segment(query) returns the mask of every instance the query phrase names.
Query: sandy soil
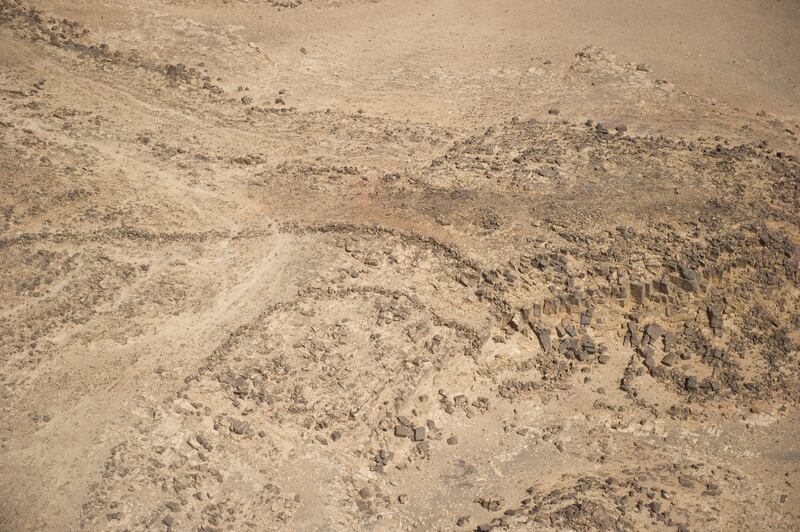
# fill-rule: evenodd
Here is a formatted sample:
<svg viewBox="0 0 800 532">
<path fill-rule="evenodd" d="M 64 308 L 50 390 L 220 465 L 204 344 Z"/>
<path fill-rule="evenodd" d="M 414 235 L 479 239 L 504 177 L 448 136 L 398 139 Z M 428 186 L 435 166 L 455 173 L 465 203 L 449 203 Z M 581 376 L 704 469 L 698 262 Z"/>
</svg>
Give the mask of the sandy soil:
<svg viewBox="0 0 800 532">
<path fill-rule="evenodd" d="M 116 0 L 107 2 L 0 0 L 0 530 L 796 530 L 800 525 L 800 167 L 800 4 L 787 0 L 634 1 L 458 0 Z"/>
</svg>

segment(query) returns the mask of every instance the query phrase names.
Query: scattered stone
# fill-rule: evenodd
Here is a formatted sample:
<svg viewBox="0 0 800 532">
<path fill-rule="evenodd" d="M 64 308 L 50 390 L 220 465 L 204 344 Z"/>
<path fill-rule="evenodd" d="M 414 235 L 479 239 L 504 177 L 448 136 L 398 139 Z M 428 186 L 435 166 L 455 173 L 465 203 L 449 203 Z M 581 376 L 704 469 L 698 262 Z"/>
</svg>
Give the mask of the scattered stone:
<svg viewBox="0 0 800 532">
<path fill-rule="evenodd" d="M 638 324 L 633 321 L 629 321 L 627 326 L 628 330 L 625 341 L 631 346 L 634 347 L 638 347 L 640 344 L 639 337 Z"/>
<path fill-rule="evenodd" d="M 550 351 L 551 345 L 550 331 L 547 329 L 537 329 L 536 333 L 543 351 L 546 353 Z"/>
<path fill-rule="evenodd" d="M 644 283 L 637 282 L 630 284 L 630 289 L 631 297 L 634 302 L 641 305 L 644 301 L 646 296 L 645 291 L 645 287 Z"/>
<path fill-rule="evenodd" d="M 230 421 L 230 431 L 238 435 L 242 435 L 246 433 L 249 428 L 249 424 L 238 419 L 232 418 Z"/>
<path fill-rule="evenodd" d="M 363 499 L 357 499 L 356 501 L 356 505 L 359 510 L 363 512 L 369 512 L 372 507 L 372 501 L 367 500 Z"/>
<path fill-rule="evenodd" d="M 399 423 L 405 426 L 410 428 L 413 427 L 413 421 L 409 418 L 406 416 L 401 415 L 396 417 Z"/>
<path fill-rule="evenodd" d="M 505 502 L 504 498 L 500 497 L 496 497 L 486 498 L 479 497 L 474 500 L 487 510 L 492 512 L 497 511 L 501 509 Z"/>
<path fill-rule="evenodd" d="M 717 336 L 721 336 L 724 324 L 722 307 L 715 305 L 709 305 L 707 308 L 708 317 L 710 326 L 714 331 Z"/>
<path fill-rule="evenodd" d="M 662 329 L 659 325 L 655 324 L 651 324 L 647 326 L 645 333 L 647 337 L 647 343 L 652 344 L 656 342 L 660 338 L 663 333 Z"/>
<path fill-rule="evenodd" d="M 669 353 L 672 349 L 673 345 L 677 339 L 676 335 L 672 333 L 666 333 L 663 337 L 663 348 L 665 353 Z"/>
</svg>

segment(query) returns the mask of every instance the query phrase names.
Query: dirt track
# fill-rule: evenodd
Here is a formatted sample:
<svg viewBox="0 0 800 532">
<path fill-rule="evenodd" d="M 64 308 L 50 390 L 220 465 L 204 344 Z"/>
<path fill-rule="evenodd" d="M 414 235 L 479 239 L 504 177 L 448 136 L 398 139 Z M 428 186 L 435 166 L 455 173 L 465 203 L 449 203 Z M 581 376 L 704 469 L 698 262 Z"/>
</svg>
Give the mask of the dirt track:
<svg viewBox="0 0 800 532">
<path fill-rule="evenodd" d="M 0 530 L 663 530 L 792 530 L 800 527 L 800 164 L 796 158 L 800 128 L 800 6 L 793 2 L 634 2 L 278 0 L 87 2 L 0 0 L 0 479 Z"/>
</svg>

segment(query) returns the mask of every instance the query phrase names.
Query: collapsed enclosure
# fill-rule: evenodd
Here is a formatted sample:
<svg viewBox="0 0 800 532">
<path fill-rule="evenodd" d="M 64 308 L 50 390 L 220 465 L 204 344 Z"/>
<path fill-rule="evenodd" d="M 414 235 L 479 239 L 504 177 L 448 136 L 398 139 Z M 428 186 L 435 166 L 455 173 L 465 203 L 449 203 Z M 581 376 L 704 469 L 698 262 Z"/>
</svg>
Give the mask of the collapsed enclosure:
<svg viewBox="0 0 800 532">
<path fill-rule="evenodd" d="M 800 176 L 797 159 L 798 7 L 759 2 L 729 6 L 745 20 L 708 23 L 708 42 L 694 36 L 691 18 L 716 11 L 714 3 L 667 2 L 650 12 L 632 3 L 550 6 L 534 2 L 204 2 L 48 3 L 0 0 L 0 176 L 0 475 L 0 528 L 11 530 L 546 529 L 793 529 L 798 524 L 798 346 L 800 342 Z M 687 26 L 679 37 L 708 59 L 695 63 L 658 44 L 660 23 Z M 773 67 L 762 81 L 737 89 L 755 76 L 751 62 Z M 597 15 L 591 23 L 577 16 L 580 10 Z M 772 27 L 771 43 L 756 37 Z M 701 71 L 722 81 L 708 86 Z M 663 79 L 659 65 L 680 79 Z"/>
</svg>

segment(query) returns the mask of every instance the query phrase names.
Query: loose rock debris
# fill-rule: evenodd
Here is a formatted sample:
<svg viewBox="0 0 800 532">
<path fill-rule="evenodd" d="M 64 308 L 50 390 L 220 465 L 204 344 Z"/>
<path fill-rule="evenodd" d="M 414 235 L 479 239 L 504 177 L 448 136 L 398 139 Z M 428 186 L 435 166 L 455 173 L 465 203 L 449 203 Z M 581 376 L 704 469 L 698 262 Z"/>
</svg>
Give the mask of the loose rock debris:
<svg viewBox="0 0 800 532">
<path fill-rule="evenodd" d="M 1 78 L 0 167 L 8 179 L 0 180 L 0 470 L 0 528 L 11 530 L 428 530 L 676 530 L 798 528 L 797 410 L 800 393 L 800 166 L 796 158 L 796 119 L 744 114 L 678 91 L 647 76 L 657 68 L 644 63 L 621 64 L 606 50 L 587 45 L 565 64 L 537 58 L 530 70 L 474 69 L 461 77 L 437 70 L 437 82 L 471 110 L 449 120 L 417 119 L 399 104 L 390 114 L 351 109 L 342 101 L 322 111 L 293 71 L 315 72 L 315 83 L 340 95 L 344 70 L 325 78 L 326 46 L 312 41 L 280 51 L 200 17 L 242 7 L 262 14 L 334 12 L 340 3 L 313 1 L 234 2 L 221 7 L 197 0 L 164 4 L 188 18 L 165 25 L 153 12 L 154 43 L 131 31 L 69 20 L 62 1 L 42 9 L 21 0 L 0 0 L 0 47 L 9 52 Z M 425 95 L 432 80 L 405 66 L 384 79 L 380 95 L 406 82 Z M 697 111 L 697 131 L 676 133 L 675 116 Z M 554 91 L 528 100 L 503 95 L 542 88 Z M 390 9 L 352 0 L 347 10 Z M 485 115 L 488 100 L 502 112 Z"/>
</svg>

